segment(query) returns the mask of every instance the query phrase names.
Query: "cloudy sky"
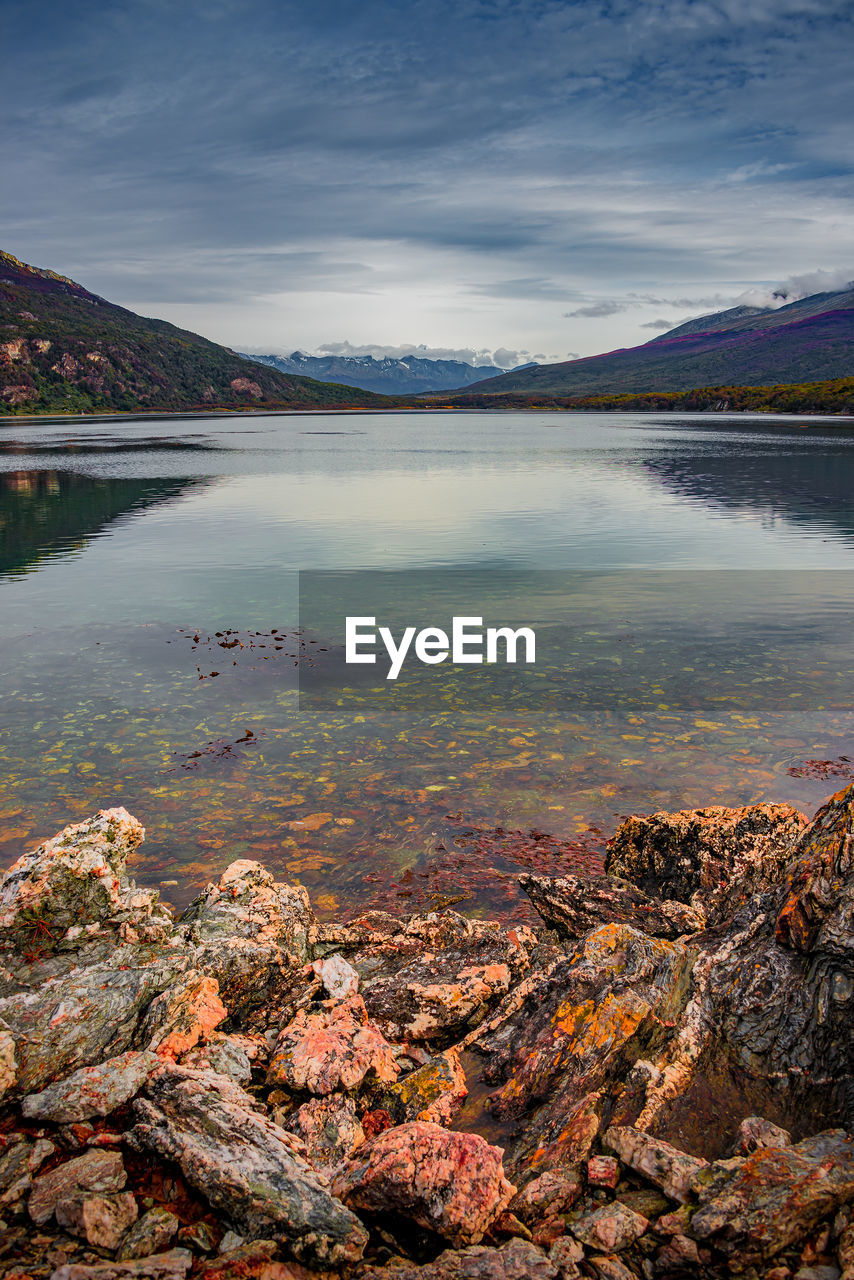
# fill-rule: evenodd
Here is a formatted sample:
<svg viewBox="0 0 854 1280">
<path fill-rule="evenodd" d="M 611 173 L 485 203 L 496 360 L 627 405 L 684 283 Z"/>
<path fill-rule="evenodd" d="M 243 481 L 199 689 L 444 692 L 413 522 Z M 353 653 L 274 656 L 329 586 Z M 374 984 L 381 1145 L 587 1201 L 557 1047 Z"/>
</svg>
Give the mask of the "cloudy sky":
<svg viewBox="0 0 854 1280">
<path fill-rule="evenodd" d="M 0 1 L 0 44 L 5 51 L 0 89 L 0 246 L 26 261 L 65 272 L 115 302 L 180 323 L 236 348 L 259 351 L 379 351 L 423 347 L 430 353 L 550 360 L 640 343 L 685 317 L 758 297 L 794 276 L 801 291 L 854 277 L 854 138 L 851 79 L 854 12 L 849 0 L 352 0 L 72 0 Z"/>
</svg>

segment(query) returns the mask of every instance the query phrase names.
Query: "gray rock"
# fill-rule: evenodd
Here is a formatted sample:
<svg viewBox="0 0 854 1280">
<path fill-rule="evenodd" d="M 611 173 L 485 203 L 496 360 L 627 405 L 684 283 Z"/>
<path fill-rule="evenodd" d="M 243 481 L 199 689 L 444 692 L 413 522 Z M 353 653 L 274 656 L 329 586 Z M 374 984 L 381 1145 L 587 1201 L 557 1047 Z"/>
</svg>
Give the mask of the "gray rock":
<svg viewBox="0 0 854 1280">
<path fill-rule="evenodd" d="M 648 894 L 628 882 L 609 876 L 583 878 L 570 875 L 555 879 L 526 874 L 518 879 L 521 886 L 546 924 L 563 938 L 575 940 L 603 924 L 614 922 L 629 925 L 644 932 L 647 936 L 675 938 L 704 929 L 706 915 L 679 901 L 666 901 Z"/>
<path fill-rule="evenodd" d="M 187 961 L 176 953 L 164 953 L 153 958 L 128 945 L 115 952 L 114 962 L 72 968 L 67 972 L 43 979 L 34 989 L 15 992 L 0 1000 L 0 1014 L 14 1035 L 18 1065 L 14 1092 L 25 1094 L 40 1090 L 58 1077 L 125 1052 L 131 1046 L 139 1019 L 153 998 L 170 985 Z"/>
<path fill-rule="evenodd" d="M 816 1224 L 854 1196 L 854 1139 L 843 1130 L 831 1130 L 784 1149 L 763 1148 L 748 1157 L 716 1196 L 698 1209 L 691 1220 L 690 1234 L 698 1240 L 711 1243 L 729 1257 L 738 1256 L 740 1263 L 758 1262 L 770 1258 L 790 1244 L 801 1239 Z"/>
<path fill-rule="evenodd" d="M 177 1248 L 164 1253 L 137 1260 L 109 1262 L 94 1265 L 66 1264 L 59 1267 L 52 1273 L 50 1280 L 133 1280 L 137 1277 L 153 1280 L 183 1280 L 192 1265 L 193 1257 L 189 1250 Z"/>
<path fill-rule="evenodd" d="M 630 1127 L 610 1127 L 603 1137 L 604 1145 L 615 1152 L 623 1163 L 655 1184 L 671 1199 L 684 1203 L 688 1201 L 696 1176 L 708 1166 L 706 1161 L 691 1156 L 677 1149 L 670 1144 L 652 1137 L 646 1133 Z"/>
<path fill-rule="evenodd" d="M 297 1135 L 305 1145 L 311 1165 L 327 1175 L 365 1141 L 365 1134 L 356 1113 L 356 1104 L 350 1097 L 337 1093 L 323 1098 L 313 1098 L 301 1106 L 287 1124 L 287 1129 Z"/>
<path fill-rule="evenodd" d="M 120 1260 L 130 1260 L 148 1257 L 166 1250 L 172 1243 L 180 1227 L 180 1218 L 163 1208 L 152 1208 L 141 1217 L 130 1228 L 122 1241 L 118 1256 Z"/>
<path fill-rule="evenodd" d="M 218 1251 L 220 1255 L 230 1254 L 235 1251 L 242 1248 L 244 1244 L 244 1237 L 233 1231 L 227 1230 L 223 1236 Z"/>
<path fill-rule="evenodd" d="M 24 1098 L 21 1107 L 24 1116 L 30 1119 L 50 1120 L 56 1123 L 74 1123 L 96 1116 L 107 1116 L 137 1094 L 150 1074 L 161 1063 L 156 1055 L 148 1052 L 129 1051 L 95 1066 L 81 1068 L 64 1079 L 49 1086 L 41 1092 Z"/>
<path fill-rule="evenodd" d="M 55 1207 L 55 1214 L 58 1225 L 85 1240 L 91 1245 L 110 1250 L 117 1249 L 127 1229 L 137 1220 L 138 1208 L 133 1194 L 128 1192 L 111 1195 L 92 1195 L 58 1201 Z"/>
<path fill-rule="evenodd" d="M 148 1082 L 146 1098 L 138 1098 L 133 1106 L 138 1120 L 132 1134 L 135 1144 L 179 1164 L 186 1180 L 247 1237 L 286 1241 L 297 1256 L 321 1262 L 357 1261 L 368 1238 L 357 1218 L 332 1196 L 307 1163 L 294 1155 L 290 1145 L 293 1139 L 255 1110 L 253 1099 L 231 1080 L 215 1073 L 167 1065 Z"/>
<path fill-rule="evenodd" d="M 181 1058 L 182 1065 L 210 1070 L 229 1077 L 241 1086 L 250 1083 L 252 1076 L 252 1064 L 240 1037 L 225 1035 L 215 1032 L 204 1045 L 194 1049 Z"/>
<path fill-rule="evenodd" d="M 45 1159 L 55 1151 L 54 1143 L 46 1139 L 37 1139 L 34 1143 L 25 1139 L 22 1134 L 15 1133 L 5 1136 L 0 1152 L 0 1208 L 15 1207 L 31 1188 L 33 1177 Z"/>
<path fill-rule="evenodd" d="M 100 1149 L 91 1149 L 84 1154 L 60 1165 L 34 1179 L 28 1205 L 29 1216 L 35 1224 L 41 1226 L 48 1222 L 60 1201 L 74 1201 L 89 1195 L 109 1195 L 124 1189 L 127 1179 L 121 1155 L 117 1152 Z"/>
</svg>

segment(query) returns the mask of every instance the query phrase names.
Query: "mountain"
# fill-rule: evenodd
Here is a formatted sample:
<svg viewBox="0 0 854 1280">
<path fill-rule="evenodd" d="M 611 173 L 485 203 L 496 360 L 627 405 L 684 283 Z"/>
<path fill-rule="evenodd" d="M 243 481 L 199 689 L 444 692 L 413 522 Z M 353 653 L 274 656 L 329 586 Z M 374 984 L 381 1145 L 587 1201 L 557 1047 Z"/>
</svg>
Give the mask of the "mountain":
<svg viewBox="0 0 854 1280">
<path fill-rule="evenodd" d="M 145 318 L 103 299 L 64 276 L 25 264 L 0 250 L 0 413 L 79 413 L 121 411 L 194 409 L 383 407 L 387 402 L 362 390 L 322 383 L 264 368 L 204 338 L 161 320 Z"/>
<path fill-rule="evenodd" d="M 522 371 L 513 371 L 457 392 L 452 402 L 466 404 L 468 395 L 491 396 L 505 393 L 563 396 L 636 392 L 673 392 L 725 384 L 747 386 L 818 381 L 849 377 L 854 373 L 854 282 L 843 291 L 817 294 L 773 310 L 741 306 L 686 322 L 640 346 Z"/>
<path fill-rule="evenodd" d="M 503 374 L 505 370 L 492 366 L 473 366 L 460 361 L 430 359 L 409 355 L 401 358 L 385 357 L 378 360 L 370 355 L 350 357 L 336 356 L 314 357 L 296 351 L 289 357 L 270 355 L 249 355 L 245 357 L 288 374 L 298 374 L 322 381 L 332 381 L 374 392 L 395 395 L 415 394 L 458 388 Z"/>
</svg>

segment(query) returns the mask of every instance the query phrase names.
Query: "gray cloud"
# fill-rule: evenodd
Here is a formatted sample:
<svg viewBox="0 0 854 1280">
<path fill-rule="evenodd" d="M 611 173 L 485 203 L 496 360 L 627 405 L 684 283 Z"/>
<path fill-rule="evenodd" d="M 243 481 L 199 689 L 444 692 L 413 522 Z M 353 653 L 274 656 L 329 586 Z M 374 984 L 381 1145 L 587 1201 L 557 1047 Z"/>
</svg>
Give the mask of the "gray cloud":
<svg viewBox="0 0 854 1280">
<path fill-rule="evenodd" d="M 429 6 L 284 0 L 84 1 L 71 6 L 48 0 L 37 8 L 12 2 L 0 8 L 0 39 L 12 50 L 0 86 L 5 125 L 0 143 L 4 245 L 20 257 L 70 273 L 107 297 L 192 325 L 235 346 L 317 347 L 343 331 L 369 346 L 408 333 L 440 350 L 554 349 L 557 343 L 623 345 L 669 310 L 696 314 L 725 307 L 747 291 L 767 297 L 782 274 L 802 279 L 815 270 L 815 245 L 821 243 L 826 267 L 854 260 L 850 205 L 854 189 L 854 141 L 850 88 L 851 7 L 839 0 L 436 0 Z"/>
</svg>

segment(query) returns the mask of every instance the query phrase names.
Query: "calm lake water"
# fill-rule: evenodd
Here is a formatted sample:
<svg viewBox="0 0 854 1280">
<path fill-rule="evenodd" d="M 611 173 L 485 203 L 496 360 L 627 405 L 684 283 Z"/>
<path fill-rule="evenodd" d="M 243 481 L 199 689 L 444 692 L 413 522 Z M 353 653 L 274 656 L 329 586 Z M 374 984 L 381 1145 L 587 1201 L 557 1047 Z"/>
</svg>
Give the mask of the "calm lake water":
<svg viewBox="0 0 854 1280">
<path fill-rule="evenodd" d="M 279 875 L 305 882 L 321 915 L 375 904 L 401 911 L 459 901 L 459 909 L 528 918 L 515 886 L 519 868 L 596 868 L 604 842 L 625 814 L 693 805 L 788 798 L 809 810 L 853 776 L 854 423 L 814 419 L 654 415 L 346 414 L 68 423 L 17 421 L 0 425 L 0 862 L 101 806 L 123 803 L 149 828 L 137 876 L 180 905 L 235 857 L 257 857 Z M 299 702 L 296 683 L 310 640 L 299 628 L 297 570 L 380 571 L 402 615 L 414 603 L 463 611 L 487 597 L 556 638 L 535 684 L 486 687 L 467 670 L 443 668 L 428 692 L 415 690 L 407 703 L 343 696 L 316 708 Z"/>
</svg>

